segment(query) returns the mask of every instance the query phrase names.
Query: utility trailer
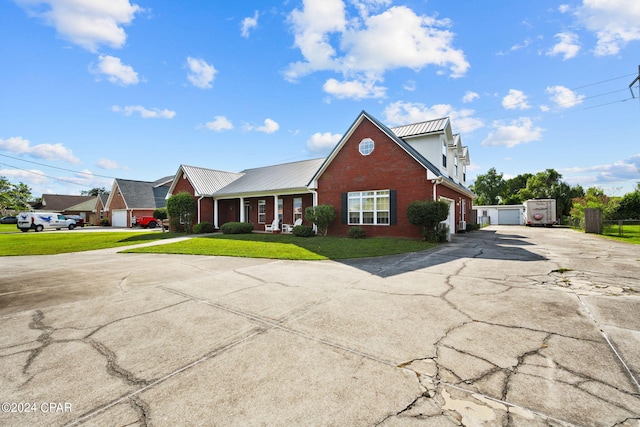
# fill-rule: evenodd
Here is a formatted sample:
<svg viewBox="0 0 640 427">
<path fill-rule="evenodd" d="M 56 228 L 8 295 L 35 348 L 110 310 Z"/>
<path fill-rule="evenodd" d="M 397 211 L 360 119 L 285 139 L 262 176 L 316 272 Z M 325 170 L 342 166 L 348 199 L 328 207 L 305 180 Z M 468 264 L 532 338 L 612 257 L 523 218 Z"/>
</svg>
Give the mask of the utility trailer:
<svg viewBox="0 0 640 427">
<path fill-rule="evenodd" d="M 526 223 L 524 224 L 527 226 L 551 226 L 557 224 L 556 205 L 556 199 L 531 199 L 524 202 Z"/>
</svg>

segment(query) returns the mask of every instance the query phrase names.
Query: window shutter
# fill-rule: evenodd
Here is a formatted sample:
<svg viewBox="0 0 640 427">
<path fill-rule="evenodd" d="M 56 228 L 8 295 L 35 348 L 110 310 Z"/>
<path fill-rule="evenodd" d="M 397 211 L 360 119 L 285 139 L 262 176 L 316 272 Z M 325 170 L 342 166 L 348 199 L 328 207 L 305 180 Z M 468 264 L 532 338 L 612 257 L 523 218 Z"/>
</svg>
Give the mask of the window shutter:
<svg viewBox="0 0 640 427">
<path fill-rule="evenodd" d="M 344 224 L 348 224 L 348 193 L 342 193 L 341 196 L 341 223 Z"/>
<path fill-rule="evenodd" d="M 396 225 L 397 223 L 397 191 L 395 190 L 390 190 L 390 225 Z"/>
</svg>

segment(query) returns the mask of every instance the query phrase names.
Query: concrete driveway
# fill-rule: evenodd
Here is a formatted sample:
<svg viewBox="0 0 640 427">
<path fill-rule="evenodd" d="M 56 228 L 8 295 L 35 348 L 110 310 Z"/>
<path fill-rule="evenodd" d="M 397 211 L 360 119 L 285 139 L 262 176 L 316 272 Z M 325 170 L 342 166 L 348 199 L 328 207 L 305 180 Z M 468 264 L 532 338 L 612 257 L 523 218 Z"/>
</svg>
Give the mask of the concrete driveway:
<svg viewBox="0 0 640 427">
<path fill-rule="evenodd" d="M 493 227 L 461 236 L 435 250 L 399 256 L 343 262 L 298 262 L 236 258 L 116 253 L 118 249 L 49 256 L 0 258 L 0 426 L 81 425 L 158 426 L 198 425 L 477 426 L 639 426 L 640 417 L 640 248 L 560 228 Z"/>
</svg>

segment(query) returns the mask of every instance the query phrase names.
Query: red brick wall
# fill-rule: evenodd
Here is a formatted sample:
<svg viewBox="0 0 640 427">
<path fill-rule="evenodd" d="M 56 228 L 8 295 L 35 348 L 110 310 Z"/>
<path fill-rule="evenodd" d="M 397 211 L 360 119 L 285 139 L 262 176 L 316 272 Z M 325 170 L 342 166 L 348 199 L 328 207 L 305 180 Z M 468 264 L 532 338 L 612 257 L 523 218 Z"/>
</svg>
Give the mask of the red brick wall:
<svg viewBox="0 0 640 427">
<path fill-rule="evenodd" d="M 113 195 L 109 208 L 108 214 L 109 224 L 113 224 L 113 210 L 119 210 L 126 209 L 126 205 L 122 196 L 122 195 L 117 193 Z M 127 220 L 127 227 L 131 226 L 129 218 Z"/>
<path fill-rule="evenodd" d="M 346 235 L 350 226 L 341 223 L 341 194 L 346 192 L 376 190 L 397 190 L 397 225 L 361 225 L 367 236 L 385 236 L 421 238 L 421 232 L 419 228 L 409 223 L 406 216 L 406 211 L 410 203 L 417 200 L 432 199 L 433 184 L 427 179 L 427 173 L 425 169 L 375 125 L 365 118 L 353 133 L 318 181 L 319 204 L 331 204 L 337 209 L 337 218 L 329 228 L 329 235 Z M 366 157 L 359 153 L 359 142 L 366 137 L 374 140 L 375 146 L 373 152 Z"/>
</svg>

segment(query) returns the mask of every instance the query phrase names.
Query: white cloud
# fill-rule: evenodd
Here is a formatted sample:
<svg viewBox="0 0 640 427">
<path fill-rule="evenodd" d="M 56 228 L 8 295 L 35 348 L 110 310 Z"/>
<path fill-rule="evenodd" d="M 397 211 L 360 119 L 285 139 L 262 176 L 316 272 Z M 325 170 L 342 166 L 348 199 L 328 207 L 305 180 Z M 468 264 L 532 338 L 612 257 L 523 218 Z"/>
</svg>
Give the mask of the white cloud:
<svg viewBox="0 0 640 427">
<path fill-rule="evenodd" d="M 577 15 L 586 28 L 595 33 L 598 40 L 594 51 L 597 56 L 615 55 L 631 41 L 640 41 L 640 3 L 636 0 L 583 0 L 582 4 L 577 11 Z"/>
<path fill-rule="evenodd" d="M 131 23 L 137 13 L 144 11 L 141 7 L 126 0 L 15 0 L 17 4 L 24 8 L 30 15 L 43 19 L 46 24 L 55 28 L 60 37 L 95 53 L 100 45 L 105 45 L 115 48 L 121 48 L 126 41 L 127 35 L 122 27 Z"/>
<path fill-rule="evenodd" d="M 134 106 L 127 106 L 123 107 L 117 106 L 112 106 L 112 111 L 120 113 L 124 115 L 129 116 L 134 115 L 132 114 L 137 113 L 143 118 L 153 118 L 172 119 L 176 115 L 175 111 L 164 109 L 163 110 L 155 108 L 151 110 L 139 105 Z"/>
<path fill-rule="evenodd" d="M 307 148 L 311 151 L 316 152 L 327 151 L 333 148 L 339 142 L 342 137 L 342 134 L 333 134 L 329 132 L 324 133 L 314 133 L 311 137 L 307 142 Z"/>
<path fill-rule="evenodd" d="M 387 71 L 399 68 L 410 68 L 416 70 L 432 65 L 448 69 L 451 77 L 462 77 L 469 67 L 462 50 L 453 48 L 454 34 L 449 31 L 450 21 L 427 16 L 419 16 L 410 8 L 403 6 L 393 6 L 377 14 L 373 12 L 390 4 L 387 0 L 374 0 L 350 2 L 355 5 L 357 16 L 347 19 L 346 4 L 341 0 L 305 0 L 302 10 L 296 9 L 288 16 L 295 36 L 294 44 L 300 51 L 305 60 L 290 64 L 285 73 L 286 78 L 293 81 L 316 71 L 333 71 L 342 74 L 346 82 L 362 82 L 361 86 L 376 87 Z M 361 91 L 353 91 L 354 95 L 362 97 Z M 333 78 L 329 86 L 334 86 L 337 81 Z"/>
<path fill-rule="evenodd" d="M 502 106 L 506 109 L 526 109 L 531 108 L 527 101 L 527 96 L 521 91 L 513 89 L 510 89 L 508 94 L 502 100 Z"/>
<path fill-rule="evenodd" d="M 214 131 L 233 130 L 233 123 L 224 116 L 215 116 L 214 120 L 209 122 L 205 123 L 205 128 Z"/>
<path fill-rule="evenodd" d="M 481 144 L 483 146 L 504 146 L 510 148 L 525 143 L 540 140 L 544 129 L 539 127 L 534 127 L 532 120 L 526 116 L 518 119 L 507 122 L 499 120 L 492 123 L 493 130 Z"/>
<path fill-rule="evenodd" d="M 241 33 L 242 37 L 248 38 L 250 34 L 250 31 L 256 28 L 257 28 L 259 15 L 258 11 L 255 11 L 254 16 L 252 17 L 247 17 L 243 19 L 241 27 Z"/>
<path fill-rule="evenodd" d="M 475 92 L 471 91 L 467 91 L 463 97 L 462 100 L 463 103 L 469 103 L 474 101 L 474 100 L 479 98 L 479 94 Z"/>
<path fill-rule="evenodd" d="M 546 93 L 550 95 L 550 100 L 556 104 L 556 107 L 563 108 L 569 108 L 582 103 L 585 97 L 584 95 L 579 95 L 575 92 L 563 86 L 554 86 L 552 87 L 546 87 Z"/>
<path fill-rule="evenodd" d="M 80 160 L 74 156 L 72 151 L 60 143 L 54 144 L 40 144 L 32 146 L 29 140 L 24 139 L 21 137 L 13 137 L 6 139 L 0 139 L 0 149 L 16 154 L 25 154 L 35 158 L 47 160 L 60 160 L 75 164 L 80 163 Z"/>
<path fill-rule="evenodd" d="M 207 89 L 211 87 L 217 71 L 214 66 L 209 64 L 203 60 L 204 59 L 188 57 L 187 60 L 189 71 L 187 78 L 195 86 L 202 89 Z"/>
<path fill-rule="evenodd" d="M 245 130 L 250 131 L 254 131 L 261 132 L 269 134 L 273 133 L 279 130 L 280 127 L 278 123 L 271 119 L 269 118 L 264 120 L 264 126 L 255 126 L 247 124 L 244 127 Z"/>
<path fill-rule="evenodd" d="M 327 80 L 323 86 L 323 90 L 327 93 L 341 99 L 349 98 L 358 100 L 366 98 L 380 98 L 385 96 L 386 88 L 381 86 L 376 86 L 375 81 L 358 81 L 356 80 L 340 82 L 332 78 Z"/>
<path fill-rule="evenodd" d="M 581 47 L 578 41 L 578 35 L 574 33 L 568 32 L 563 32 L 555 35 L 559 42 L 546 52 L 548 56 L 563 55 L 563 60 L 566 60 L 575 57 L 578 53 Z"/>
<path fill-rule="evenodd" d="M 103 158 L 101 158 L 96 161 L 95 165 L 100 168 L 103 169 L 107 170 L 126 169 L 118 164 L 117 162 L 109 159 Z"/>
<path fill-rule="evenodd" d="M 128 65 L 122 64 L 121 59 L 119 58 L 107 55 L 101 55 L 97 58 L 99 62 L 97 66 L 93 66 L 93 63 L 89 68 L 90 71 L 95 74 L 104 74 L 110 82 L 124 86 L 135 84 L 139 82 L 138 74 L 134 71 L 132 67 Z"/>
<path fill-rule="evenodd" d="M 614 162 L 614 163 L 583 167 L 575 167 L 559 169 L 566 181 L 572 185 L 579 184 L 584 187 L 593 186 L 605 186 L 613 183 L 626 184 L 625 192 L 634 190 L 637 182 L 640 177 L 640 154 L 636 154 L 627 159 Z"/>
<path fill-rule="evenodd" d="M 407 103 L 399 101 L 387 106 L 383 112 L 385 116 L 385 123 L 392 125 L 402 125 L 437 119 L 445 117 L 450 117 L 454 132 L 469 133 L 484 126 L 483 122 L 479 119 L 473 117 L 475 111 L 470 109 L 455 110 L 450 104 L 437 104 L 430 107 L 420 103 Z"/>
</svg>

